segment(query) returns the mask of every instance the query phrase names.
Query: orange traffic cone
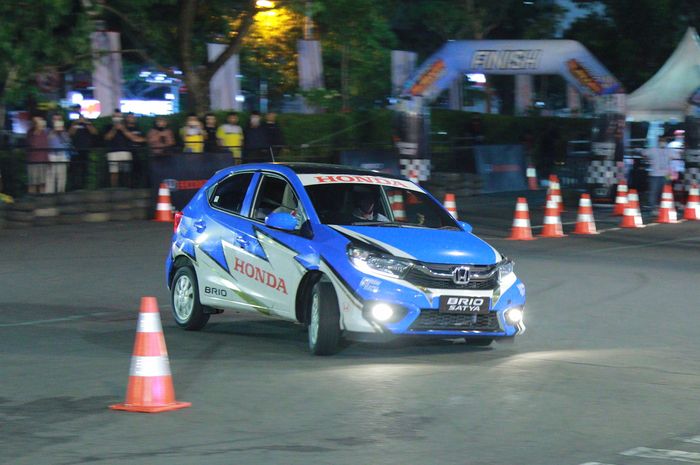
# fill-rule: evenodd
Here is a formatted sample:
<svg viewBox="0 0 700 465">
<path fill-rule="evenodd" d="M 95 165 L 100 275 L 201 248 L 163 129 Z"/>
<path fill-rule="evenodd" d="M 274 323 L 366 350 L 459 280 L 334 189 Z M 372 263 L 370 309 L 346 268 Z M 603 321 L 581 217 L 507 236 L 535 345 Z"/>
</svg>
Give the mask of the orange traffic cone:
<svg viewBox="0 0 700 465">
<path fill-rule="evenodd" d="M 165 183 L 161 183 L 158 192 L 158 199 L 154 221 L 159 222 L 173 222 L 174 218 L 173 217 L 172 207 L 170 193 L 169 189 Z"/>
<path fill-rule="evenodd" d="M 624 214 L 624 210 L 627 203 L 627 199 L 628 187 L 626 182 L 623 178 L 618 182 L 615 204 L 613 212 L 613 216 L 621 216 Z"/>
<path fill-rule="evenodd" d="M 391 209 L 393 213 L 394 220 L 399 221 L 406 221 L 406 217 L 403 200 L 403 197 L 400 191 L 396 190 L 391 192 L 389 197 L 391 202 Z"/>
<path fill-rule="evenodd" d="M 583 193 L 580 198 L 578 215 L 576 224 L 574 234 L 580 234 L 587 235 L 598 234 L 596 228 L 594 219 L 591 199 L 589 194 Z"/>
<path fill-rule="evenodd" d="M 192 403 L 176 401 L 174 391 L 168 357 L 157 302 L 155 297 L 142 297 L 135 343 L 131 363 L 129 379 L 125 402 L 110 406 L 111 409 L 135 412 L 155 413 L 189 407 Z"/>
<path fill-rule="evenodd" d="M 539 189 L 537 176 L 535 167 L 530 164 L 526 170 L 526 175 L 528 182 L 528 186 L 529 190 L 537 190 Z"/>
<path fill-rule="evenodd" d="M 450 193 L 446 193 L 444 200 L 444 206 L 447 211 L 456 219 L 458 219 L 457 207 L 454 194 Z"/>
<path fill-rule="evenodd" d="M 549 195 L 547 199 L 544 217 L 544 223 L 542 231 L 539 236 L 542 237 L 553 238 L 564 237 L 559 211 L 559 207 L 553 195 Z"/>
<path fill-rule="evenodd" d="M 517 200 L 511 234 L 508 238 L 510 240 L 532 240 L 536 239 L 532 235 L 528 205 L 526 199 L 520 196 Z"/>
<path fill-rule="evenodd" d="M 663 191 L 657 221 L 659 223 L 677 223 L 677 212 L 675 208 L 675 203 L 671 186 L 672 185 L 666 184 Z"/>
<path fill-rule="evenodd" d="M 550 182 L 549 183 L 549 188 L 547 194 L 552 197 L 553 200 L 557 202 L 558 208 L 558 213 L 561 214 L 564 210 L 560 187 L 560 183 L 558 177 L 552 173 L 549 178 Z"/>
<path fill-rule="evenodd" d="M 689 220 L 700 220 L 700 193 L 697 184 L 693 184 L 689 192 L 687 202 L 684 213 L 684 219 Z"/>
<path fill-rule="evenodd" d="M 623 228 L 639 228 L 644 226 L 641 214 L 639 208 L 639 202 L 637 192 L 635 189 L 629 189 L 628 202 L 625 208 L 622 221 L 620 225 Z"/>
</svg>

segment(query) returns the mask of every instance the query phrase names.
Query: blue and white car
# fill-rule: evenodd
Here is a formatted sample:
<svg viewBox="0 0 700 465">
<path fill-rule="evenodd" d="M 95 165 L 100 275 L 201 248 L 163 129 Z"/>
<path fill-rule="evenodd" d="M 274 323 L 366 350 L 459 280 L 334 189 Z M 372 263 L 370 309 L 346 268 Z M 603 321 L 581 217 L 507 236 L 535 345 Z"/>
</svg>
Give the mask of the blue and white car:
<svg viewBox="0 0 700 465">
<path fill-rule="evenodd" d="M 416 184 L 397 176 L 333 165 L 301 163 L 275 164 L 264 163 L 230 167 L 215 174 L 176 217 L 175 231 L 166 264 L 166 280 L 171 291 L 173 315 L 178 325 L 191 331 L 203 328 L 211 315 L 230 309 L 258 312 L 307 325 L 309 349 L 314 355 L 334 354 L 341 337 L 373 341 L 404 337 L 464 338 L 468 344 L 487 345 L 494 340 L 510 340 L 524 331 L 525 287 L 513 271 L 513 262 L 471 232 L 471 225 L 456 221 L 438 201 Z"/>
</svg>

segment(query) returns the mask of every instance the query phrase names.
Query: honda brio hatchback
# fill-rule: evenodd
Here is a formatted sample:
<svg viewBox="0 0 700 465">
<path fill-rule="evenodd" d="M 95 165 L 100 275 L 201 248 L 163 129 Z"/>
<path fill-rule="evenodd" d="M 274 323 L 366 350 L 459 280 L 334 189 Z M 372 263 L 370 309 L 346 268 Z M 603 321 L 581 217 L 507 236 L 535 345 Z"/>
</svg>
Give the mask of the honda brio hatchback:
<svg viewBox="0 0 700 465">
<path fill-rule="evenodd" d="M 513 262 L 471 232 L 471 225 L 458 221 L 434 198 L 414 182 L 393 175 L 333 165 L 290 163 L 286 164 L 253 164 L 227 168 L 214 175 L 176 217 L 171 249 L 166 260 L 166 279 L 171 292 L 173 316 L 178 325 L 191 331 L 203 328 L 211 316 L 226 310 L 252 311 L 300 323 L 308 328 L 308 347 L 313 354 L 326 355 L 336 352 L 340 338 L 379 341 L 402 337 L 464 338 L 468 344 L 488 345 L 495 340 L 510 340 L 524 331 L 525 286 L 514 274 Z"/>
</svg>

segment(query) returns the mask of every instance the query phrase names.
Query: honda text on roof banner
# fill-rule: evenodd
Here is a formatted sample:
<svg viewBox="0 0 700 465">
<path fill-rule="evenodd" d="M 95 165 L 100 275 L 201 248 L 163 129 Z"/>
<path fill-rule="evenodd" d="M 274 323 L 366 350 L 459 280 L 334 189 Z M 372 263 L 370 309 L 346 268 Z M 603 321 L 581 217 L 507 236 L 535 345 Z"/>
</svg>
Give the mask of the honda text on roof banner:
<svg viewBox="0 0 700 465">
<path fill-rule="evenodd" d="M 416 184 L 393 175 L 332 165 L 294 163 L 241 165 L 219 171 L 200 190 L 176 218 L 171 250 L 166 262 L 167 283 L 171 291 L 174 318 L 179 326 L 193 331 L 203 328 L 211 315 L 227 309 L 254 311 L 307 325 L 310 352 L 320 355 L 335 353 L 340 337 L 364 340 L 387 340 L 398 336 L 417 337 L 464 338 L 469 344 L 488 345 L 495 339 L 510 340 L 524 331 L 523 318 L 525 287 L 513 272 L 513 262 L 472 234 L 469 224 L 456 221 L 433 197 Z"/>
</svg>

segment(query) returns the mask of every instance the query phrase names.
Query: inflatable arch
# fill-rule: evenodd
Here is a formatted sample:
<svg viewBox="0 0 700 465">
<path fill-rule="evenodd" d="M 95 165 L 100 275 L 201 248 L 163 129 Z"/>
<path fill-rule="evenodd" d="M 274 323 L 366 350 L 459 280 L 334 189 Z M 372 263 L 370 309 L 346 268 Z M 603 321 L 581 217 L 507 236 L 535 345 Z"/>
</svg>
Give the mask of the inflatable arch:
<svg viewBox="0 0 700 465">
<path fill-rule="evenodd" d="M 428 159 L 427 140 L 429 121 L 427 106 L 454 82 L 460 75 L 474 73 L 509 75 L 527 75 L 559 74 L 583 94 L 596 98 L 596 112 L 624 113 L 624 91 L 619 81 L 580 43 L 572 40 L 471 40 L 448 42 L 414 71 L 403 85 L 399 94 L 399 100 L 394 109 L 398 111 L 394 137 L 401 157 L 407 159 Z M 412 169 L 425 173 L 427 168 L 414 161 L 410 163 Z M 409 164 L 405 159 L 402 166 Z"/>
</svg>

